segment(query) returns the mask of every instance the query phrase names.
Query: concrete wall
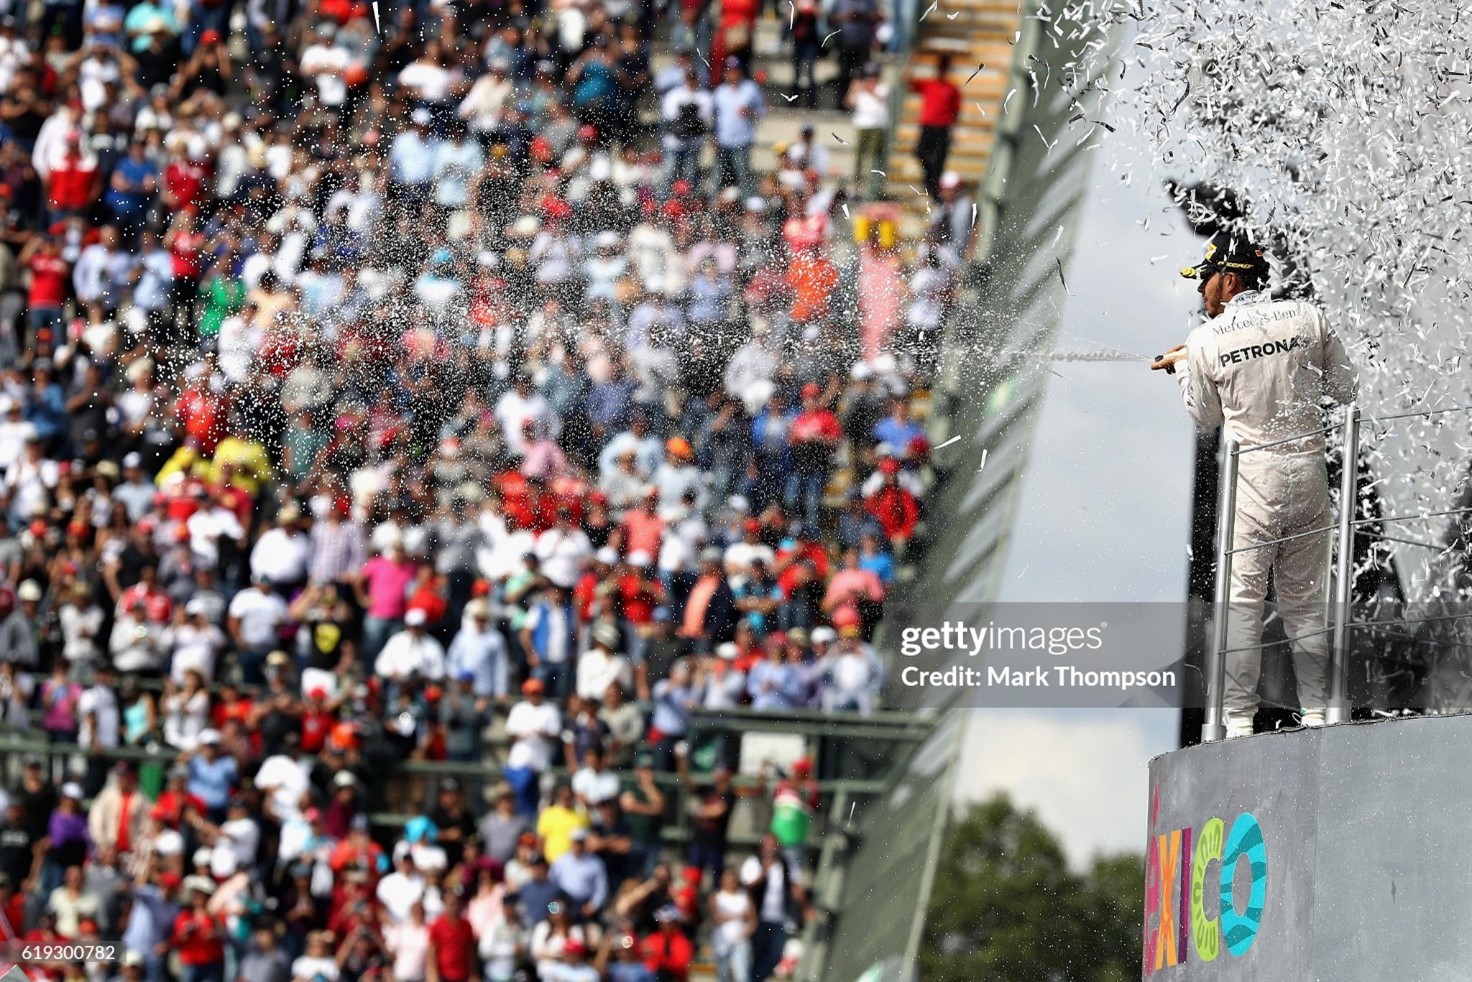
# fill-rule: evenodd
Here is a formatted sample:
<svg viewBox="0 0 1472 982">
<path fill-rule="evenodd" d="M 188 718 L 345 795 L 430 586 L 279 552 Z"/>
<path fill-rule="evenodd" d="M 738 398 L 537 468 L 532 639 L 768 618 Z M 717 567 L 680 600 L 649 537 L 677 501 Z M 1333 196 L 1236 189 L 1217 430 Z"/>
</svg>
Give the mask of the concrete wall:
<svg viewBox="0 0 1472 982">
<path fill-rule="evenodd" d="M 1472 977 L 1472 782 L 1465 765 L 1472 747 L 1472 715 L 1357 724 L 1263 735 L 1169 753 L 1151 762 L 1143 977 L 1164 982 L 1300 982 L 1414 982 Z M 1232 909 L 1222 917 L 1228 891 Z"/>
</svg>

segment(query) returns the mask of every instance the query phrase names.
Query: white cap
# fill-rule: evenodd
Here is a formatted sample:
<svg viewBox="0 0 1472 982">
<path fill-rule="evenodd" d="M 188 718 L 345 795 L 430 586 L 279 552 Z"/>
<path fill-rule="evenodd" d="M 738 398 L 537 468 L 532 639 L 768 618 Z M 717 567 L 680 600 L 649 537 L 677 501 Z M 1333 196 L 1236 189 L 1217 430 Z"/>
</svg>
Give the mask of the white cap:
<svg viewBox="0 0 1472 982">
<path fill-rule="evenodd" d="M 837 634 L 831 627 L 825 626 L 820 626 L 813 629 L 810 635 L 810 640 L 813 644 L 826 643 L 830 643 L 837 639 Z"/>
<path fill-rule="evenodd" d="M 642 551 L 636 551 L 629 554 L 628 559 L 629 565 L 637 568 L 641 568 L 652 564 L 652 558 L 648 552 Z"/>
<path fill-rule="evenodd" d="M 414 608 L 407 611 L 404 617 L 404 622 L 406 626 L 423 626 L 427 620 L 427 616 L 425 612 L 422 608 Z"/>
<path fill-rule="evenodd" d="M 42 599 L 43 591 L 37 582 L 28 578 L 20 584 L 17 593 L 18 599 L 22 601 L 38 602 Z"/>
<path fill-rule="evenodd" d="M 153 850 L 157 855 L 164 856 L 180 855 L 184 848 L 184 840 L 180 833 L 172 829 L 165 829 L 154 838 Z"/>
<path fill-rule="evenodd" d="M 746 211 L 759 214 L 767 212 L 767 204 L 764 198 L 757 196 L 751 196 L 746 199 L 745 204 Z"/>
<path fill-rule="evenodd" d="M 960 175 L 954 171 L 948 170 L 942 174 L 939 180 L 940 187 L 958 187 L 962 180 Z"/>
<path fill-rule="evenodd" d="M 221 733 L 216 729 L 212 728 L 208 728 L 200 732 L 198 738 L 198 742 L 201 746 L 206 745 L 218 745 L 221 741 Z"/>
<path fill-rule="evenodd" d="M 411 115 L 411 120 L 414 124 L 423 125 L 428 125 L 431 121 L 431 116 L 427 109 L 419 108 L 413 111 Z"/>
<path fill-rule="evenodd" d="M 122 458 L 122 464 L 124 468 L 129 468 L 140 467 L 142 462 L 141 454 L 135 452 L 130 452 Z"/>
<path fill-rule="evenodd" d="M 733 660 L 737 658 L 739 654 L 739 647 L 733 642 L 726 642 L 717 646 L 715 654 L 723 660 Z"/>
<path fill-rule="evenodd" d="M 77 782 L 67 782 L 62 785 L 60 790 L 62 797 L 80 800 L 85 796 L 82 788 Z"/>
<path fill-rule="evenodd" d="M 357 784 L 357 780 L 355 776 L 352 772 L 343 770 L 337 773 L 334 777 L 334 785 L 339 788 L 350 787 Z"/>
<path fill-rule="evenodd" d="M 865 380 L 871 377 L 872 371 L 867 363 L 861 361 L 854 364 L 850 371 L 850 375 L 853 380 Z"/>
<path fill-rule="evenodd" d="M 595 242 L 596 248 L 615 248 L 619 245 L 621 240 L 619 234 L 615 231 L 607 230 L 599 233 L 596 237 Z"/>
<path fill-rule="evenodd" d="M 589 167 L 589 179 L 594 182 L 600 182 L 610 180 L 612 176 L 612 166 L 608 159 L 603 157 L 598 157 L 593 160 Z"/>
<path fill-rule="evenodd" d="M 611 547 L 606 546 L 597 551 L 594 558 L 596 562 L 606 565 L 616 565 L 618 561 L 618 554 L 616 550 Z"/>
<path fill-rule="evenodd" d="M 194 852 L 191 863 L 195 866 L 206 866 L 210 865 L 212 858 L 212 850 L 207 847 L 201 847 Z"/>
</svg>

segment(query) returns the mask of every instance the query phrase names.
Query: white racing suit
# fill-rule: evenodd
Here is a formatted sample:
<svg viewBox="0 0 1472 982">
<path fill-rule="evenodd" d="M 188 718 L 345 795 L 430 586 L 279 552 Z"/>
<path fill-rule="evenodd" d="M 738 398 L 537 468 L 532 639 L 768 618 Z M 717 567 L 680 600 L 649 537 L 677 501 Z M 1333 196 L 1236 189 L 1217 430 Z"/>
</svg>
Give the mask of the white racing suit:
<svg viewBox="0 0 1472 982">
<path fill-rule="evenodd" d="M 1301 708 L 1321 714 L 1328 702 L 1328 660 L 1326 570 L 1331 534 L 1321 399 L 1326 395 L 1345 405 L 1355 399 L 1358 386 L 1356 370 L 1319 309 L 1301 301 L 1271 301 L 1267 294 L 1251 290 L 1232 298 L 1222 315 L 1194 330 L 1188 338 L 1186 366 L 1176 372 L 1185 406 L 1200 427 L 1225 425 L 1228 437 L 1241 445 L 1233 541 L 1232 569 L 1225 674 L 1226 719 L 1249 722 L 1257 709 L 1264 607 L 1269 569 L 1273 571 L 1277 602 L 1290 642 Z M 1303 434 L 1304 438 L 1249 452 L 1250 448 Z"/>
</svg>

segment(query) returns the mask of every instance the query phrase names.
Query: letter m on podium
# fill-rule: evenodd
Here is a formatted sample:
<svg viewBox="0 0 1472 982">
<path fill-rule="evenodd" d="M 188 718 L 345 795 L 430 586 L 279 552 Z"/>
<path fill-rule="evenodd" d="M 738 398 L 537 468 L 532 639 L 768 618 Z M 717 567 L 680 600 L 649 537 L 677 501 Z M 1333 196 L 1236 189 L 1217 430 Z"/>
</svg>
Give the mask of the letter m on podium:
<svg viewBox="0 0 1472 982">
<path fill-rule="evenodd" d="M 1147 858 L 1145 945 L 1142 973 L 1147 976 L 1163 968 L 1175 966 L 1184 962 L 1186 954 L 1189 894 L 1189 869 L 1182 859 L 1191 854 L 1192 829 L 1173 830 L 1154 837 Z"/>
</svg>

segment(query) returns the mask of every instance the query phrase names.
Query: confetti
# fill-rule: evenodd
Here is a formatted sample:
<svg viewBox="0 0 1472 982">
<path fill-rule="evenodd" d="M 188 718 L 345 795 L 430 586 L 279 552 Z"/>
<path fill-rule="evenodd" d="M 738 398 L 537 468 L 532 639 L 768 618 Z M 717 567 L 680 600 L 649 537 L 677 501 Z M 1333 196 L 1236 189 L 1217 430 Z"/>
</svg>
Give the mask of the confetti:
<svg viewBox="0 0 1472 982">
<path fill-rule="evenodd" d="M 961 437 L 958 435 L 950 438 L 933 448 L 933 450 L 938 450 L 951 445 L 960 441 Z"/>
<path fill-rule="evenodd" d="M 830 131 L 835 141 L 842 145 L 848 145 L 848 141 L 847 141 L 840 137 L 834 132 Z"/>
<path fill-rule="evenodd" d="M 379 6 L 378 0 L 372 0 L 372 9 L 374 20 L 376 33 L 381 34 L 381 28 Z"/>
<path fill-rule="evenodd" d="M 969 84 L 985 67 L 985 63 L 980 63 L 973 72 L 967 79 L 965 84 Z"/>
<path fill-rule="evenodd" d="M 822 44 L 819 46 L 826 46 L 827 43 L 831 38 L 836 36 L 842 32 L 840 31 L 835 31 L 824 37 Z"/>
<path fill-rule="evenodd" d="M 921 21 L 925 20 L 929 15 L 937 9 L 938 5 L 938 0 L 935 0 L 922 14 L 919 19 Z"/>
<path fill-rule="evenodd" d="M 980 473 L 985 468 L 987 460 L 988 450 L 984 447 L 977 473 Z"/>
</svg>

